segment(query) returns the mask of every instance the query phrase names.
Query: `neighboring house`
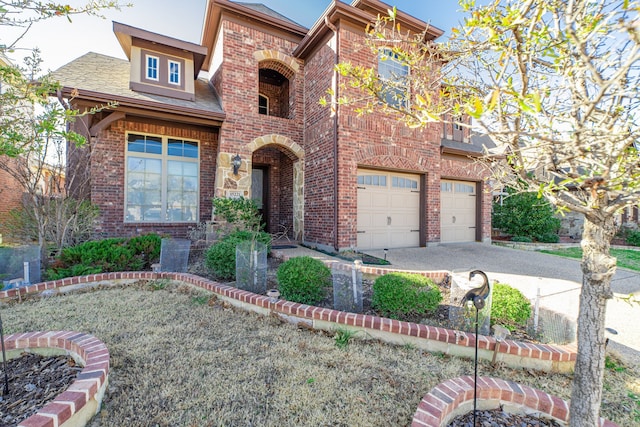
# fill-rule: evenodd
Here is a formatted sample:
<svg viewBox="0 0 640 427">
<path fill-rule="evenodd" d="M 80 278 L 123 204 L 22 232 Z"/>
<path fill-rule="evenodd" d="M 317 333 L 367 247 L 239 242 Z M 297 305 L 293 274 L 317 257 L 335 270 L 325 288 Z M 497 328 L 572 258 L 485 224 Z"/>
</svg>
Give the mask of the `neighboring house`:
<svg viewBox="0 0 640 427">
<path fill-rule="evenodd" d="M 63 96 L 77 89 L 73 107 L 83 109 L 115 100 L 119 107 L 84 117 L 76 123 L 75 130 L 90 137 L 86 148 L 70 150 L 70 166 L 89 175 L 91 184 L 73 190 L 101 207 L 101 223 L 97 231 L 105 236 L 122 236 L 154 231 L 185 237 L 188 228 L 212 219 L 212 197 L 251 197 L 258 202 L 269 232 L 288 231 L 290 237 L 321 248 L 341 250 L 422 246 L 446 242 L 491 241 L 491 194 L 485 182 L 485 170 L 473 159 L 482 155 L 482 148 L 471 139 L 466 126 L 433 124 L 421 129 L 409 129 L 395 118 L 377 113 L 359 117 L 350 106 L 324 107 L 318 104 L 329 88 L 339 88 L 340 77 L 333 70 L 339 60 L 377 68 L 382 78 L 410 73 L 391 57 L 381 60 L 364 45 L 364 28 L 379 14 L 385 15 L 389 5 L 376 0 L 356 0 L 351 4 L 334 1 L 309 30 L 261 4 L 208 0 L 201 46 L 114 22 L 114 31 L 129 60 L 125 61 L 90 52 L 53 73 L 64 86 Z M 398 10 L 398 19 L 403 29 L 419 34 L 428 28 L 425 36 L 429 41 L 442 35 L 442 31 Z M 394 100 L 404 103 L 411 101 L 400 92 Z M 210 80 L 198 78 L 200 70 L 209 72 Z M 389 56 L 389 51 L 382 49 L 379 56 Z"/>
</svg>

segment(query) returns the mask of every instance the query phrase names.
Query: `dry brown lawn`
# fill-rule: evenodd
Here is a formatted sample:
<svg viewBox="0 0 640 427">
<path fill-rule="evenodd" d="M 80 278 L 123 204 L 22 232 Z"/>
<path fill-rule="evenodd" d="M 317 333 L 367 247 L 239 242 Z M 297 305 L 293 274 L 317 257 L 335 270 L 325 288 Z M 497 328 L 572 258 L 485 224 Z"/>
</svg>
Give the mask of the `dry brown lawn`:
<svg viewBox="0 0 640 427">
<path fill-rule="evenodd" d="M 345 350 L 337 347 L 334 337 L 283 323 L 277 318 L 260 316 L 230 308 L 205 291 L 190 286 L 155 282 L 155 286 L 142 283 L 125 287 L 113 287 L 42 299 L 33 299 L 3 307 L 2 314 L 6 333 L 40 330 L 75 330 L 91 333 L 106 343 L 111 355 L 110 382 L 102 409 L 92 422 L 93 426 L 408 426 L 421 399 L 433 386 L 446 379 L 473 373 L 472 361 L 422 351 L 410 346 L 392 346 L 373 341 L 353 339 Z M 627 368 L 619 372 L 609 368 L 606 374 L 605 401 L 601 414 L 623 426 L 640 425 L 640 396 L 639 372 Z M 535 387 L 565 399 L 569 397 L 572 376 L 497 367 L 482 363 L 478 374 L 506 378 Z"/>
</svg>

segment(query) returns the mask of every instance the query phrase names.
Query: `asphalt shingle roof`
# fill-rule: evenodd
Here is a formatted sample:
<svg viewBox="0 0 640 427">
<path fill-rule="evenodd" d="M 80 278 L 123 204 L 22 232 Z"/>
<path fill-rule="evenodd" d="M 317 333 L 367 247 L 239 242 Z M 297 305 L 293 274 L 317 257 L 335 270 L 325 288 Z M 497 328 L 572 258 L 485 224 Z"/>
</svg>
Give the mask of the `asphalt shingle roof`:
<svg viewBox="0 0 640 427">
<path fill-rule="evenodd" d="M 277 19 L 286 21 L 294 24 L 300 26 L 305 27 L 298 23 L 275 11 L 271 9 L 263 4 L 259 3 L 235 2 L 235 3 L 246 7 L 270 16 Z"/>
<path fill-rule="evenodd" d="M 195 84 L 195 101 L 191 101 L 134 91 L 129 88 L 130 76 L 130 61 L 90 52 L 53 71 L 51 76 L 65 87 L 95 92 L 118 97 L 130 98 L 133 102 L 140 101 L 157 103 L 159 108 L 165 105 L 199 110 L 224 114 L 219 98 L 214 90 L 206 79 L 196 79 Z"/>
</svg>

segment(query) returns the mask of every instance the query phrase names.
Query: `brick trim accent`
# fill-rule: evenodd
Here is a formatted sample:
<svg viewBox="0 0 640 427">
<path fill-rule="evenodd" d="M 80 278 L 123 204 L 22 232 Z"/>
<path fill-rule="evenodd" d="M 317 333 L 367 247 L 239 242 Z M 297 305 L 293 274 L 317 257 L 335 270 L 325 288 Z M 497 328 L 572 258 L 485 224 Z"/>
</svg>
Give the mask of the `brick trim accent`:
<svg viewBox="0 0 640 427">
<path fill-rule="evenodd" d="M 33 415 L 20 423 L 17 427 L 53 427 L 69 425 L 84 425 L 99 410 L 108 380 L 109 368 L 109 353 L 105 344 L 92 335 L 73 331 L 53 331 L 51 332 L 33 332 L 12 334 L 5 337 L 5 346 L 7 351 L 16 350 L 26 350 L 38 348 L 57 348 L 72 355 L 75 359 L 83 363 L 84 367 L 75 380 L 67 389 Z M 82 410 L 86 407 L 91 411 Z"/>
<path fill-rule="evenodd" d="M 139 280 L 168 279 L 189 284 L 213 292 L 226 301 L 241 309 L 267 315 L 276 315 L 292 323 L 302 323 L 319 330 L 333 331 L 339 328 L 347 328 L 356 332 L 361 331 L 360 337 L 376 339 L 395 344 L 410 344 L 431 352 L 435 351 L 468 358 L 473 357 L 476 339 L 478 340 L 479 358 L 486 360 L 492 360 L 497 343 L 495 338 L 471 333 L 362 314 L 349 313 L 327 308 L 318 307 L 281 300 L 272 300 L 266 296 L 256 294 L 190 274 L 163 272 L 117 272 L 75 277 L 36 284 L 23 288 L 0 291 L 0 300 L 48 290 L 68 287 L 72 289 L 83 285 L 111 283 L 132 283 Z M 496 360 L 508 366 L 534 369 L 556 372 L 570 372 L 575 365 L 577 350 L 575 345 L 556 345 L 528 343 L 510 340 L 503 340 L 498 347 Z M 382 274 L 397 270 L 385 268 L 364 266 L 363 273 Z M 416 272 L 439 281 L 446 276 L 447 272 Z"/>
<path fill-rule="evenodd" d="M 300 67 L 297 61 L 292 57 L 281 52 L 277 50 L 261 50 L 253 53 L 254 58 L 257 62 L 270 61 L 274 61 L 279 62 L 287 66 L 291 70 L 286 70 L 279 67 L 276 69 L 282 74 L 289 79 L 293 78 L 293 74 L 300 71 Z"/>
<path fill-rule="evenodd" d="M 533 388 L 510 381 L 488 377 L 478 377 L 477 387 L 478 409 L 493 409 L 503 406 L 509 412 L 521 412 L 534 413 L 566 424 L 569 420 L 569 403 L 557 397 Z M 474 384 L 472 376 L 464 376 L 445 381 L 432 389 L 421 401 L 413 417 L 412 427 L 438 427 L 445 426 L 456 417 L 473 410 Z M 607 420 L 601 419 L 599 423 L 600 427 L 617 427 L 617 424 Z"/>
</svg>

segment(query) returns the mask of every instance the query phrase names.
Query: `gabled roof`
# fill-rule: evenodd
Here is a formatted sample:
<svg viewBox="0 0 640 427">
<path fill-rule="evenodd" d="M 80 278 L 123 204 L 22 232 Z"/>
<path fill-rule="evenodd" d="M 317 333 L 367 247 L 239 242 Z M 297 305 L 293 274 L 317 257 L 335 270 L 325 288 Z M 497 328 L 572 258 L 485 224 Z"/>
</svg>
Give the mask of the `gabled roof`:
<svg viewBox="0 0 640 427">
<path fill-rule="evenodd" d="M 305 37 L 294 51 L 292 55 L 304 59 L 312 52 L 318 44 L 323 42 L 328 33 L 332 31 L 331 26 L 336 24 L 339 20 L 344 19 L 361 25 L 363 29 L 369 24 L 375 20 L 376 16 L 386 16 L 391 6 L 379 0 L 354 0 L 350 6 L 338 0 L 334 0 L 311 28 Z M 425 33 L 425 40 L 433 40 L 441 36 L 444 31 L 398 9 L 396 19 L 401 25 L 403 30 L 418 34 Z"/>
<path fill-rule="evenodd" d="M 211 59 L 214 54 L 213 50 L 216 45 L 220 27 L 222 14 L 225 13 L 242 17 L 257 25 L 261 24 L 281 33 L 286 35 L 297 43 L 300 40 L 307 34 L 308 29 L 300 25 L 263 5 L 252 3 L 240 3 L 227 0 L 208 0 L 204 18 L 201 45 L 208 47 L 208 53 L 203 66 L 203 70 L 208 71 Z"/>
<path fill-rule="evenodd" d="M 78 90 L 77 98 L 99 103 L 118 101 L 118 109 L 135 108 L 142 111 L 157 111 L 202 119 L 202 123 L 224 120 L 224 112 L 216 92 L 206 79 L 196 79 L 195 84 L 195 101 L 185 100 L 133 91 L 129 88 L 130 78 L 130 63 L 125 60 L 90 52 L 63 66 L 51 74 L 53 79 L 58 80 L 64 88 L 63 92 L 67 95 L 73 90 Z"/>
<path fill-rule="evenodd" d="M 204 59 L 207 55 L 207 48 L 203 46 L 166 36 L 123 24 L 113 21 L 113 30 L 127 58 L 131 59 L 131 55 L 132 39 L 136 38 L 142 40 L 148 41 L 157 44 L 187 52 L 192 53 L 194 60 L 194 78 L 197 78 L 203 64 Z"/>
<path fill-rule="evenodd" d="M 234 2 L 239 5 L 241 5 L 256 11 L 280 20 L 287 21 L 296 25 L 303 26 L 294 21 L 287 17 L 271 9 L 265 5 L 261 3 Z"/>
</svg>

